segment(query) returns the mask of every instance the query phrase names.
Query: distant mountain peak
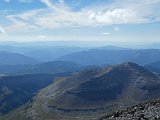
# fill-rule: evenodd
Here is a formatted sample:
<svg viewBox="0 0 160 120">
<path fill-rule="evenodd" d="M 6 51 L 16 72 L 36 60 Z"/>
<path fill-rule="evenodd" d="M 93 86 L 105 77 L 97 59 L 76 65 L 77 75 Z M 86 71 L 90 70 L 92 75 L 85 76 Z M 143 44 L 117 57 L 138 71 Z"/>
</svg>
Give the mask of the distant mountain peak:
<svg viewBox="0 0 160 120">
<path fill-rule="evenodd" d="M 137 75 L 138 73 L 142 75 L 150 77 L 156 79 L 158 79 L 156 75 L 155 74 L 151 72 L 147 69 L 142 66 L 132 62 L 127 62 L 117 65 L 114 66 L 117 67 L 123 68 L 124 67 L 129 70 L 132 71 L 134 70 Z"/>
<path fill-rule="evenodd" d="M 128 61 L 128 62 L 123 63 L 124 65 L 131 66 L 138 66 L 138 64 L 131 62 Z"/>
<path fill-rule="evenodd" d="M 126 62 L 119 65 L 124 66 L 134 69 L 139 70 L 144 70 L 146 69 L 141 66 L 135 63 L 131 62 Z"/>
</svg>

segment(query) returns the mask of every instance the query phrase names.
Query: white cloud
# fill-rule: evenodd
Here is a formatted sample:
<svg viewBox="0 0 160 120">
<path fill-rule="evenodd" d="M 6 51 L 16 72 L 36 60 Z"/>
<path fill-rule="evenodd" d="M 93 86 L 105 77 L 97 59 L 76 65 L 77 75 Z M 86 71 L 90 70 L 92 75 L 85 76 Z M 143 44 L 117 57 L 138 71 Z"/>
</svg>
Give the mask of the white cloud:
<svg viewBox="0 0 160 120">
<path fill-rule="evenodd" d="M 60 9 L 54 5 L 52 4 L 50 0 L 41 0 L 41 2 L 48 6 L 48 7 L 53 9 L 54 10 L 58 12 L 59 11 L 61 11 L 61 9 Z"/>
<path fill-rule="evenodd" d="M 60 3 L 64 3 L 64 0 L 59 0 Z"/>
<path fill-rule="evenodd" d="M 42 39 L 44 39 L 48 37 L 45 35 L 38 35 L 37 38 Z"/>
<path fill-rule="evenodd" d="M 64 0 L 59 0 L 59 4 L 52 3 L 51 0 L 39 0 L 47 6 L 47 8 L 35 10 L 28 11 L 13 15 L 9 15 L 7 16 L 8 20 L 12 23 L 10 26 L 6 26 L 9 31 L 11 28 L 16 31 L 17 30 L 27 30 L 31 29 L 32 30 L 37 28 L 39 31 L 40 27 L 42 29 L 53 29 L 63 27 L 68 27 L 81 26 L 79 27 L 90 26 L 92 27 L 97 26 L 107 25 L 120 24 L 134 24 L 149 23 L 153 22 L 160 21 L 160 0 L 140 0 L 142 1 L 136 0 L 127 0 L 129 1 L 124 0 L 118 1 L 120 0 L 116 0 L 113 3 L 99 6 L 98 5 L 94 6 L 86 7 L 78 11 L 72 11 L 69 7 L 64 4 Z M 18 0 L 22 2 L 27 2 L 27 0 Z M 119 28 L 115 28 L 116 31 Z M 30 0 L 28 1 L 32 1 L 34 0 Z"/>
<path fill-rule="evenodd" d="M 98 12 L 93 14 L 91 18 L 94 22 L 99 23 L 110 25 L 111 24 L 120 24 L 135 23 L 143 23 L 148 21 L 144 18 L 138 17 L 137 13 L 131 9 L 117 8 L 115 8 L 115 9 L 104 12 Z"/>
<path fill-rule="evenodd" d="M 2 35 L 6 36 L 6 32 L 4 28 L 1 26 L 0 27 L 0 31 Z"/>
<path fill-rule="evenodd" d="M 31 31 L 37 30 L 37 26 L 33 25 L 33 23 L 31 24 L 27 22 L 23 21 L 17 20 L 14 15 L 9 15 L 8 14 L 7 19 L 13 22 L 12 23 L 10 26 L 6 26 L 5 28 L 7 32 L 16 33 L 18 31 L 25 32 L 23 31 L 28 31 L 33 30 Z"/>
<path fill-rule="evenodd" d="M 106 32 L 104 33 L 100 33 L 103 35 L 110 35 L 112 33 Z"/>
</svg>

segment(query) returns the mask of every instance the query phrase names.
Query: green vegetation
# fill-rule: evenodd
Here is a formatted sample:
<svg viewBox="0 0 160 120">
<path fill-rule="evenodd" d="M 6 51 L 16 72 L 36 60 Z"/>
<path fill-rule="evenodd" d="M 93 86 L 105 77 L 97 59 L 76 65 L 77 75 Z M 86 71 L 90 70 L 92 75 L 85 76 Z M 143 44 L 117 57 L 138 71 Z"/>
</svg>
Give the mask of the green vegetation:
<svg viewBox="0 0 160 120">
<path fill-rule="evenodd" d="M 11 120 L 12 115 L 16 120 L 31 119 L 41 119 L 45 120 L 50 119 L 55 120 L 59 119 L 72 120 L 81 120 L 81 119 L 85 120 L 96 119 L 105 114 L 114 111 L 118 109 L 126 108 L 128 106 L 134 105 L 143 101 L 153 99 L 151 98 L 156 98 L 160 95 L 160 91 L 159 87 L 160 83 L 160 79 L 156 75 L 152 73 L 140 66 L 136 64 L 132 63 L 126 63 L 114 66 L 91 69 L 83 70 L 85 71 L 78 72 L 68 77 L 57 78 L 54 83 L 43 89 L 22 109 L 20 113 L 15 113 L 17 114 L 10 113 L 6 119 Z"/>
</svg>

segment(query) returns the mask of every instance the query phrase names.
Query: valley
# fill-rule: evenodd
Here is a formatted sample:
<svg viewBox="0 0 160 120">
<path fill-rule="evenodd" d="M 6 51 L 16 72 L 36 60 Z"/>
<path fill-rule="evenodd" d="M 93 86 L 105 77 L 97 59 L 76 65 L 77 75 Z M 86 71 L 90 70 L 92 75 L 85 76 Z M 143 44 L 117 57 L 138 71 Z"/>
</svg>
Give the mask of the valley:
<svg viewBox="0 0 160 120">
<path fill-rule="evenodd" d="M 160 0 L 0 0 L 0 120 L 160 120 Z"/>
<path fill-rule="evenodd" d="M 0 115 L 2 120 L 50 120 L 48 119 L 57 120 L 61 119 L 68 120 L 96 120 L 107 114 L 112 114 L 112 112 L 125 109 L 134 105 L 136 105 L 147 100 L 158 99 L 160 96 L 160 91 L 159 84 L 160 86 L 159 69 L 159 56 L 160 52 L 159 49 L 148 49 L 140 50 L 123 48 L 111 46 L 99 47 L 89 49 L 75 48 L 81 51 L 65 55 L 63 54 L 55 60 L 48 59 L 50 53 L 48 53 L 47 61 L 43 62 L 41 58 L 32 58 L 29 56 L 25 56 L 27 49 L 21 52 L 17 52 L 19 56 L 21 56 L 36 60 L 35 62 L 24 63 L 20 61 L 16 63 L 14 59 L 18 59 L 23 61 L 23 59 L 19 59 L 15 53 L 10 52 L 1 52 L 5 55 L 0 56 L 4 59 L 8 59 L 2 56 L 10 54 L 9 57 L 14 60 L 9 63 L 9 62 L 5 60 L 0 65 Z M 67 47 L 63 47 L 66 51 L 70 51 L 73 48 Z M 14 48 L 14 51 L 17 51 L 23 48 Z M 8 50 L 9 46 L 4 48 L 2 49 Z M 153 57 L 149 59 L 145 59 L 152 55 Z M 34 47 L 30 50 L 34 51 Z M 36 50 L 41 49 L 37 47 Z M 80 62 L 76 60 L 80 59 Z"/>
<path fill-rule="evenodd" d="M 113 112 L 119 109 L 124 109 L 130 106 L 135 105 L 144 101 L 158 98 L 160 95 L 159 93 L 160 89 L 159 90 L 160 81 L 159 77 L 140 66 L 134 63 L 128 62 L 122 64 L 99 68 L 83 70 L 79 72 L 77 72 L 72 75 L 68 77 L 62 77 L 54 79 L 54 83 L 43 89 L 35 96 L 33 98 L 31 102 L 27 103 L 25 107 L 21 108 L 21 112 L 15 114 L 11 113 L 11 118 L 7 117 L 8 120 L 12 119 L 13 117 L 17 120 L 30 119 L 30 120 L 34 119 L 39 120 L 48 120 L 50 119 L 55 120 L 59 119 L 72 120 L 88 120 L 97 119 L 104 114 Z"/>
<path fill-rule="evenodd" d="M 8 113 L 8 112 L 13 110 L 18 107 L 19 107 L 27 102 L 41 89 L 52 83 L 54 78 L 58 76 L 68 75 L 66 74 L 68 73 L 54 74 L 48 74 L 42 73 L 40 74 L 28 74 L 24 75 L 8 76 L 1 76 L 0 79 L 0 114 L 4 114 Z"/>
</svg>

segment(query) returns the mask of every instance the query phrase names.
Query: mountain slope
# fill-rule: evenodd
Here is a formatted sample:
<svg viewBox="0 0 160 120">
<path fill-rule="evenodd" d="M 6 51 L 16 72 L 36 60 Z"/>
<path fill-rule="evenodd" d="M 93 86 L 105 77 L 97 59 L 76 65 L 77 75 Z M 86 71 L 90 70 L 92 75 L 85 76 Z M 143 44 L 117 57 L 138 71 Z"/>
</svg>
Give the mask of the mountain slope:
<svg viewBox="0 0 160 120">
<path fill-rule="evenodd" d="M 51 62 L 46 62 L 34 65 L 0 65 L 0 74 L 14 75 L 21 74 L 27 74 L 44 73 L 60 73 L 77 71 L 83 68 L 84 67 L 80 65 L 72 62 L 60 61 L 55 61 Z"/>
<path fill-rule="evenodd" d="M 84 67 L 80 65 L 72 62 L 60 61 L 54 61 L 52 62 L 46 62 L 35 65 L 30 66 L 25 68 L 24 70 L 19 71 L 19 73 L 26 73 L 24 74 L 33 73 L 31 74 L 36 73 L 55 73 L 70 72 L 77 71 L 83 68 Z"/>
<path fill-rule="evenodd" d="M 59 74 L 30 74 L 26 75 L 8 76 L 1 76 L 0 79 L 0 114 L 4 114 L 22 105 L 32 98 L 35 93 L 39 90 L 45 87 L 49 84 L 52 83 L 54 78 L 58 76 L 68 75 L 66 74 L 63 73 Z"/>
<path fill-rule="evenodd" d="M 120 110 L 108 115 L 102 117 L 98 120 L 159 120 L 160 118 L 160 99 L 155 99 L 157 100 L 153 100 L 142 103 L 126 109 L 124 110 Z"/>
<path fill-rule="evenodd" d="M 20 64 L 18 65 L 27 64 L 36 64 L 40 62 L 40 61 L 37 60 L 33 58 L 25 56 L 21 54 L 8 52 L 2 51 L 0 51 L 0 62 L 1 64 L 10 65 L 15 65 Z"/>
<path fill-rule="evenodd" d="M 153 62 L 158 61 L 160 60 L 160 50 L 153 49 L 135 50 L 111 50 L 95 49 L 91 49 L 93 50 L 84 51 L 71 54 L 67 55 L 64 56 L 59 58 L 59 60 L 69 61 L 73 61 L 79 64 L 84 65 L 95 65 L 112 64 L 117 64 L 128 61 L 134 62 L 138 64 L 143 65 Z"/>
<path fill-rule="evenodd" d="M 147 64 L 146 66 L 149 66 L 160 69 L 160 61 L 156 62 L 155 62 Z"/>
<path fill-rule="evenodd" d="M 145 65 L 145 69 L 146 68 L 151 71 L 155 73 L 156 73 L 160 74 L 160 61 L 156 61 L 158 62 L 153 62 Z"/>
<path fill-rule="evenodd" d="M 44 61 L 48 62 L 46 61 L 51 61 L 55 60 L 60 57 L 62 56 L 76 52 L 79 52 L 87 49 L 89 48 L 74 47 L 56 47 L 52 46 L 54 47 L 50 46 L 51 47 L 47 46 L 48 47 L 43 46 L 45 47 L 38 47 L 35 49 L 25 52 L 24 55 L 29 56 L 36 59 Z"/>
<path fill-rule="evenodd" d="M 100 46 L 102 47 L 97 47 L 94 49 L 98 49 L 109 50 L 129 50 L 129 48 L 126 48 L 114 46 Z"/>
<path fill-rule="evenodd" d="M 160 96 L 160 87 L 159 89 L 160 82 L 159 78 L 154 74 L 148 71 L 142 67 L 136 64 L 132 63 L 125 63 L 123 64 L 114 66 L 106 67 L 95 69 L 91 69 L 85 70 L 81 72 L 76 73 L 69 77 L 58 78 L 54 83 L 50 85 L 46 88 L 42 90 L 33 98 L 33 102 L 29 103 L 26 108 L 22 110 L 23 114 L 13 115 L 17 120 L 19 119 L 24 120 L 21 118 L 39 119 L 48 120 L 50 119 L 55 120 L 59 119 L 70 120 L 87 120 L 99 118 L 102 114 L 113 111 L 120 108 L 124 108 L 141 102 L 147 100 Z"/>
</svg>

